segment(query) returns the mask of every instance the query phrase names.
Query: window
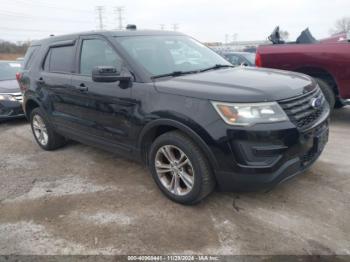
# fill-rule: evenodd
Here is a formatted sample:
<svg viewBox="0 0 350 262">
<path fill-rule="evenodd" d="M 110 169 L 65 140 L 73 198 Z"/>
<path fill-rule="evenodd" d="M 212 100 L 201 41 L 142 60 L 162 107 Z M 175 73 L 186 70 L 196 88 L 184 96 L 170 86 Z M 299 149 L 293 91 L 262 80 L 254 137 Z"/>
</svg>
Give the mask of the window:
<svg viewBox="0 0 350 262">
<path fill-rule="evenodd" d="M 51 47 L 46 57 L 44 64 L 44 69 L 45 71 L 54 72 L 67 73 L 71 73 L 73 64 L 74 54 L 74 46 L 61 46 L 57 47 Z"/>
<path fill-rule="evenodd" d="M 29 69 L 29 68 L 31 65 L 33 61 L 34 55 L 38 49 L 40 47 L 38 46 L 30 46 L 27 51 L 24 58 L 24 69 Z"/>
<path fill-rule="evenodd" d="M 170 73 L 176 71 L 196 71 L 214 66 L 217 64 L 230 65 L 227 61 L 213 51 L 191 38 L 184 36 L 176 36 L 166 35 L 164 36 L 142 36 L 120 37 L 115 37 L 116 41 L 120 43 L 127 53 L 132 57 L 135 62 L 139 64 L 152 75 L 157 75 Z"/>
<path fill-rule="evenodd" d="M 81 52 L 80 65 L 80 73 L 84 75 L 91 75 L 93 68 L 97 66 L 110 66 L 114 67 L 119 71 L 121 70 L 122 60 L 117 54 L 111 47 L 108 43 L 103 40 L 97 39 L 89 39 L 87 40 L 83 40 Z"/>
</svg>

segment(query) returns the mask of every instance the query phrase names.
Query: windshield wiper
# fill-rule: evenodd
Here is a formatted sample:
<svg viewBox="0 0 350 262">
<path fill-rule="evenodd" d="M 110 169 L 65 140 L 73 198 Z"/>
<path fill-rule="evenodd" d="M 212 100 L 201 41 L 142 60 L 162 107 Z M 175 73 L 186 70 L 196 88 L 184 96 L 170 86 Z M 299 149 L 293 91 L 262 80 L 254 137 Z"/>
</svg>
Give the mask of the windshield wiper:
<svg viewBox="0 0 350 262">
<path fill-rule="evenodd" d="M 169 77 L 169 76 L 173 77 L 189 74 L 197 73 L 200 71 L 196 70 L 191 70 L 193 71 L 174 71 L 170 73 L 163 74 L 157 75 L 150 77 L 153 79 L 165 77 Z"/>
<path fill-rule="evenodd" d="M 204 72 L 206 71 L 219 69 L 221 68 L 234 67 L 233 65 L 223 64 L 217 64 L 211 67 L 200 70 L 200 72 Z"/>
</svg>

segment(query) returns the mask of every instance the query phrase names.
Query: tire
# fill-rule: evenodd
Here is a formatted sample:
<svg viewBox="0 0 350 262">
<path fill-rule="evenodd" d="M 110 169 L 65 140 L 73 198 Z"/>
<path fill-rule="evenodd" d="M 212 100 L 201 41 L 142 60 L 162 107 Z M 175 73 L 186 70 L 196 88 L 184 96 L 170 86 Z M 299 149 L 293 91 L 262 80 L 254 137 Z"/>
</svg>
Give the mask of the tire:
<svg viewBox="0 0 350 262">
<path fill-rule="evenodd" d="M 62 136 L 56 133 L 50 124 L 44 112 L 38 107 L 38 108 L 33 109 L 30 115 L 30 122 L 33 134 L 36 141 L 41 148 L 45 150 L 50 151 L 61 147 L 65 145 L 66 139 Z"/>
<path fill-rule="evenodd" d="M 149 154 L 149 168 L 156 183 L 161 190 L 167 197 L 173 201 L 181 204 L 190 205 L 195 204 L 199 202 L 212 192 L 215 186 L 215 180 L 208 160 L 201 150 L 189 137 L 178 131 L 171 131 L 160 136 L 155 140 L 151 146 Z M 167 159 L 164 154 L 164 152 L 168 152 L 169 149 L 173 157 L 177 160 L 181 159 L 181 155 L 183 160 L 184 160 L 186 156 L 189 161 L 179 161 L 177 167 L 170 168 L 171 163 Z M 176 176 L 179 187 L 173 186 L 173 192 L 171 191 L 172 185 L 176 184 Z M 180 165 L 186 162 L 188 163 L 180 167 Z M 172 170 L 174 171 L 167 172 L 167 170 Z M 174 177 L 174 183 L 170 184 L 173 180 Z M 163 167 L 159 167 L 161 163 Z M 170 186 L 166 186 L 167 182 Z M 187 185 L 193 185 L 191 187 Z M 185 155 L 184 157 L 181 152 Z"/>
<path fill-rule="evenodd" d="M 335 107 L 337 109 L 339 109 L 344 107 L 345 106 L 347 105 L 341 100 L 343 99 L 338 98 L 337 100 L 336 98 Z"/>
<path fill-rule="evenodd" d="M 330 107 L 331 114 L 333 111 L 335 106 L 336 100 L 335 95 L 331 86 L 323 80 L 318 78 L 315 78 L 315 79 L 318 83 Z"/>
</svg>

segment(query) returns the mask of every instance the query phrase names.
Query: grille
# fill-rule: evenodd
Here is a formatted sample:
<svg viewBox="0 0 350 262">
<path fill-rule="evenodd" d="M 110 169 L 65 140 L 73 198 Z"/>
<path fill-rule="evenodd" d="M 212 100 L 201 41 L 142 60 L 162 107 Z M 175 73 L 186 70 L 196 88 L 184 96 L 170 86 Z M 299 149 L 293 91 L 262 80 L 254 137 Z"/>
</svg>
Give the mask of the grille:
<svg viewBox="0 0 350 262">
<path fill-rule="evenodd" d="M 326 101 L 320 88 L 317 88 L 312 91 L 303 95 L 289 99 L 279 101 L 279 103 L 286 113 L 293 124 L 294 123 L 299 129 L 304 129 L 310 126 L 317 121 L 322 114 L 325 109 L 326 105 Z M 321 106 L 316 109 L 311 105 L 311 100 L 318 97 L 321 101 Z"/>
</svg>

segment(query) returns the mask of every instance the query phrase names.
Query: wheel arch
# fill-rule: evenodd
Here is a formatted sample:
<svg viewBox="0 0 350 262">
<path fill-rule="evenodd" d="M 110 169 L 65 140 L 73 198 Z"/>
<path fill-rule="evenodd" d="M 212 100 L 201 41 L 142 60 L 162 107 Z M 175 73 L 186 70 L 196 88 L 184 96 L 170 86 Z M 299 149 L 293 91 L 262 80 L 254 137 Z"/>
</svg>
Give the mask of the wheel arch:
<svg viewBox="0 0 350 262">
<path fill-rule="evenodd" d="M 300 73 L 306 74 L 312 77 L 319 78 L 323 80 L 332 87 L 334 93 L 336 98 L 340 97 L 339 96 L 339 91 L 337 82 L 333 75 L 327 70 L 323 68 L 319 67 L 311 66 L 304 66 L 306 67 L 301 67 L 295 70 L 296 71 Z"/>
<path fill-rule="evenodd" d="M 144 127 L 140 134 L 138 141 L 138 147 L 140 151 L 142 161 L 147 164 L 148 154 L 148 150 L 153 141 L 159 136 L 167 132 L 178 130 L 184 133 L 196 143 L 201 149 L 207 157 L 212 168 L 215 169 L 217 168 L 217 162 L 214 156 L 206 142 L 204 138 L 200 136 L 197 132 L 187 125 L 177 120 L 169 119 L 159 119 L 151 122 Z M 210 139 L 208 134 L 206 134 L 206 140 Z"/>
<path fill-rule="evenodd" d="M 36 99 L 32 97 L 31 97 L 27 99 L 25 103 L 24 110 L 25 115 L 28 120 L 30 119 L 30 115 L 33 110 L 34 109 L 41 106 L 40 105 L 40 104 L 37 99 Z"/>
</svg>

